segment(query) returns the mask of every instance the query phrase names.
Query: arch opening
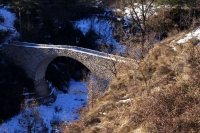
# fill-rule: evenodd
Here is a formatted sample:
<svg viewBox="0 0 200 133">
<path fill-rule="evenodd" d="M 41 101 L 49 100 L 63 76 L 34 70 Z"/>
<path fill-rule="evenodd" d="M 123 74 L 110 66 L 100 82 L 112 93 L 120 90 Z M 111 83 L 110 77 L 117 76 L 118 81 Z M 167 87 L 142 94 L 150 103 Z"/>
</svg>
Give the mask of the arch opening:
<svg viewBox="0 0 200 133">
<path fill-rule="evenodd" d="M 72 79 L 76 81 L 81 81 L 85 79 L 83 78 L 87 78 L 86 77 L 90 72 L 90 70 L 84 65 L 80 62 L 72 58 L 63 56 L 59 56 L 55 58 L 48 64 L 48 65 L 45 72 L 45 79 L 52 84 L 55 88 L 64 92 L 65 93 L 66 93 L 70 90 L 68 90 L 70 84 L 70 80 Z"/>
</svg>

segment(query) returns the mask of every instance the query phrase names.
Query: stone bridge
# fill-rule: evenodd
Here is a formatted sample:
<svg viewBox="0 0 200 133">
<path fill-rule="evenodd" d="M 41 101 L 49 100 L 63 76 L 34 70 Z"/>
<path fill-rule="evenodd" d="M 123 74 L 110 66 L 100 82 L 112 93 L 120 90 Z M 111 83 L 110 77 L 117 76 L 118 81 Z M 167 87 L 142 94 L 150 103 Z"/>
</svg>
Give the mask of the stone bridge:
<svg viewBox="0 0 200 133">
<path fill-rule="evenodd" d="M 101 78 L 109 79 L 113 77 L 115 73 L 117 66 L 118 62 L 126 62 L 128 59 L 118 56 L 108 54 L 101 52 L 96 51 L 83 48 L 74 46 L 58 45 L 37 44 L 33 43 L 19 42 L 14 42 L 9 44 L 3 45 L 2 50 L 6 57 L 17 65 L 23 68 L 29 77 L 33 79 L 35 86 L 35 92 L 38 97 L 42 97 L 47 96 L 50 92 L 50 90 L 47 85 L 45 79 L 45 74 L 47 67 L 52 60 L 57 57 L 62 56 L 69 57 L 74 59 L 80 62 L 87 67 L 90 71 L 92 73 L 99 76 Z"/>
</svg>

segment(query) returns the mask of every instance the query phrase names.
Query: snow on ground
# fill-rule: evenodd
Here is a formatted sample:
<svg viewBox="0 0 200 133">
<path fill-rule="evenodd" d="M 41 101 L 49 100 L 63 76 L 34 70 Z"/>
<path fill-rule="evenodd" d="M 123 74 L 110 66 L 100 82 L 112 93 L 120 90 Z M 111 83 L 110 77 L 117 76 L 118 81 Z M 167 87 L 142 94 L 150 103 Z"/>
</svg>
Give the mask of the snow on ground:
<svg viewBox="0 0 200 133">
<path fill-rule="evenodd" d="M 74 26 L 82 31 L 82 32 L 85 36 L 89 30 L 94 30 L 96 34 L 97 34 L 102 38 L 98 40 L 97 41 L 98 44 L 104 43 L 115 46 L 118 52 L 121 53 L 124 51 L 125 47 L 119 43 L 115 41 L 114 37 L 113 36 L 113 24 L 110 22 L 106 20 L 102 19 L 98 19 L 98 17 L 92 17 L 94 18 L 83 19 L 75 22 Z"/>
<path fill-rule="evenodd" d="M 70 89 L 69 93 L 65 94 L 60 92 L 60 93 L 57 94 L 57 98 L 55 102 L 48 106 L 41 105 L 38 107 L 41 114 L 40 115 L 43 119 L 49 130 L 49 133 L 51 133 L 50 132 L 52 128 L 50 122 L 53 118 L 54 117 L 56 117 L 67 122 L 68 123 L 78 119 L 80 117 L 79 116 L 76 112 L 79 108 L 84 106 L 86 104 L 87 100 L 87 87 L 86 82 L 77 82 L 71 79 L 70 86 L 69 90 Z M 21 132 L 26 131 L 26 128 L 22 128 L 24 127 L 18 123 L 20 122 L 18 122 L 22 115 L 23 114 L 19 114 L 8 121 L 0 125 L 0 133 L 14 133 L 15 130 L 19 130 Z"/>
<path fill-rule="evenodd" d="M 197 29 L 185 35 L 185 37 L 177 41 L 177 43 L 182 44 L 193 38 L 193 37 L 199 39 L 200 41 L 200 28 Z"/>
<path fill-rule="evenodd" d="M 0 17 L 1 15 L 4 19 L 4 22 L 0 24 L 0 29 L 3 30 L 14 29 L 13 24 L 14 24 L 14 20 L 16 19 L 15 15 L 6 9 L 5 8 L 1 8 L 3 9 L 0 9 Z"/>
<path fill-rule="evenodd" d="M 114 39 L 112 35 L 113 31 L 113 28 L 112 23 L 109 22 L 109 21 L 101 19 L 99 19 L 96 17 L 93 18 L 83 19 L 79 21 L 75 22 L 75 27 L 81 30 L 84 35 L 86 35 L 89 30 L 94 30 L 101 38 L 102 39 L 98 40 L 99 43 L 103 42 L 109 44 L 114 44 L 114 45 L 118 43 L 114 40 Z"/>
<path fill-rule="evenodd" d="M 5 8 L 0 8 L 0 15 L 4 20 L 4 22 L 0 23 L 0 30 L 6 31 L 10 30 L 11 34 L 7 39 L 6 37 L 5 43 L 8 43 L 8 41 L 15 37 L 18 37 L 19 35 L 19 34 L 16 29 L 15 29 L 13 25 L 14 25 L 14 21 L 16 20 L 16 17 L 14 13 L 12 13 L 9 11 L 8 10 L 9 7 L 3 7 Z"/>
</svg>

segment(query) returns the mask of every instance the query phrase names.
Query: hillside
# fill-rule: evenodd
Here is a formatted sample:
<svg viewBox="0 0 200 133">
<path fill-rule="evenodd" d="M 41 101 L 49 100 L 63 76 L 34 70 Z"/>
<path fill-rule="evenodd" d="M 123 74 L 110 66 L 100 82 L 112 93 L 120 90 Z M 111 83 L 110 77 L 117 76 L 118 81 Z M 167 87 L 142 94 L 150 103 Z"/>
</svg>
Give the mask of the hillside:
<svg viewBox="0 0 200 133">
<path fill-rule="evenodd" d="M 200 74 L 200 51 L 199 40 L 196 38 L 198 35 L 197 29 L 193 35 L 189 37 L 190 31 L 186 36 L 186 31 L 174 36 L 166 39 L 161 42 L 156 44 L 153 49 L 150 50 L 148 55 L 143 60 L 137 61 L 137 67 L 133 67 L 126 63 L 117 76 L 111 83 L 109 88 L 104 95 L 97 98 L 92 99 L 93 105 L 88 104 L 88 108 L 83 108 L 80 112 L 82 115 L 81 119 L 74 123 L 70 124 L 65 132 L 75 133 L 79 132 L 88 133 L 131 133 L 162 133 L 166 132 L 170 133 L 175 132 L 187 132 L 198 133 L 200 130 L 200 113 L 199 115 L 200 107 L 199 105 L 200 101 L 200 80 L 199 82 Z M 184 41 L 179 39 L 186 39 Z"/>
</svg>

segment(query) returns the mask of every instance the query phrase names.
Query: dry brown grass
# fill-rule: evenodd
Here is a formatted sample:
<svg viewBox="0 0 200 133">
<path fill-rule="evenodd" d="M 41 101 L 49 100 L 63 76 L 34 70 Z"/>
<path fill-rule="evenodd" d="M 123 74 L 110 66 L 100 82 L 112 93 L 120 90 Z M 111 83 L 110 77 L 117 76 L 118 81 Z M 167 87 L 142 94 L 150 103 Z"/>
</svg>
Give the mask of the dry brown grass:
<svg viewBox="0 0 200 133">
<path fill-rule="evenodd" d="M 171 41 L 180 37 L 173 37 L 167 39 L 160 43 L 155 45 L 155 46 L 143 60 L 137 62 L 138 67 L 132 67 L 127 65 L 129 69 L 123 69 L 112 82 L 109 88 L 105 93 L 103 97 L 99 97 L 94 104 L 92 109 L 89 112 L 87 108 L 83 108 L 81 112 L 82 118 L 76 122 L 70 124 L 66 132 L 73 133 L 83 132 L 84 133 L 200 133 L 200 63 L 200 46 L 196 45 L 197 41 L 194 39 L 189 41 L 181 46 Z M 172 47 L 176 47 L 180 49 L 173 50 Z"/>
</svg>

